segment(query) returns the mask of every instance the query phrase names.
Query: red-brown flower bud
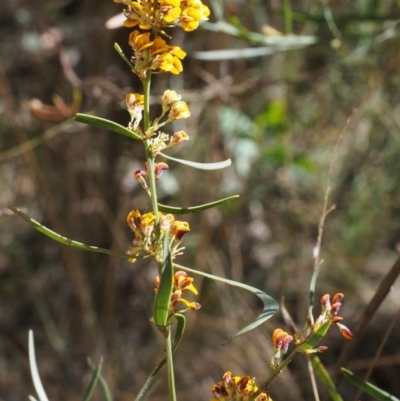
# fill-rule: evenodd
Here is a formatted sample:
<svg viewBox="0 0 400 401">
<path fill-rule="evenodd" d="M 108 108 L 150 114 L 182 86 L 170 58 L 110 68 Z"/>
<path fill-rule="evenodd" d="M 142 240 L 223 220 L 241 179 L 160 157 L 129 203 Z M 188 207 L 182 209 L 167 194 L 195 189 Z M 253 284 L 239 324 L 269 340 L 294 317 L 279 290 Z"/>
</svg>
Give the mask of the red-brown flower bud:
<svg viewBox="0 0 400 401">
<path fill-rule="evenodd" d="M 332 301 L 333 304 L 337 302 L 341 302 L 344 297 L 344 294 L 340 293 L 338 293 L 334 295 Z"/>
<path fill-rule="evenodd" d="M 164 171 L 168 169 L 169 169 L 169 167 L 166 163 L 162 162 L 158 163 L 157 162 L 154 166 L 155 176 L 157 180 L 160 178 L 163 172 Z"/>
<path fill-rule="evenodd" d="M 331 306 L 330 301 L 330 295 L 328 294 L 324 294 L 326 295 L 322 296 L 320 301 L 322 308 L 323 311 L 329 310 Z"/>
<path fill-rule="evenodd" d="M 342 304 L 339 302 L 337 302 L 333 304 L 330 309 L 330 312 L 335 316 L 338 312 Z"/>
<path fill-rule="evenodd" d="M 339 329 L 344 337 L 350 340 L 353 340 L 355 338 L 354 336 L 349 329 L 345 326 L 339 323 L 336 323 L 336 324 L 339 328 Z"/>
</svg>

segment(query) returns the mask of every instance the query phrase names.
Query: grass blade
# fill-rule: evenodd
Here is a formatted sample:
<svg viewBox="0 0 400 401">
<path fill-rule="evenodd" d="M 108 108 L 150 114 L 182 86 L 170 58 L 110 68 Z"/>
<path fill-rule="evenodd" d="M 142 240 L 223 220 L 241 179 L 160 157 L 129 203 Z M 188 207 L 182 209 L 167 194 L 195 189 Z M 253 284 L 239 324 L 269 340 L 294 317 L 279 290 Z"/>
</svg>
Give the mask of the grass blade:
<svg viewBox="0 0 400 401">
<path fill-rule="evenodd" d="M 46 394 L 40 378 L 39 372 L 37 366 L 35 354 L 34 340 L 33 331 L 29 330 L 28 338 L 29 358 L 30 369 L 34 386 L 38 397 L 39 401 L 49 401 Z"/>
<path fill-rule="evenodd" d="M 102 360 L 100 360 L 100 361 L 93 371 L 92 377 L 86 389 L 82 398 L 82 401 L 89 401 L 93 393 L 99 379 L 102 367 Z"/>
<path fill-rule="evenodd" d="M 344 401 L 338 392 L 338 391 L 335 385 L 328 372 L 325 368 L 318 356 L 314 354 L 315 355 L 310 355 L 311 359 L 312 366 L 315 372 L 319 378 L 321 382 L 325 387 L 330 395 L 333 401 Z"/>
<path fill-rule="evenodd" d="M 365 381 L 362 379 L 356 376 L 350 371 L 344 368 L 341 368 L 341 371 L 345 377 L 349 381 L 361 390 L 375 398 L 380 401 L 400 401 L 398 398 L 384 391 L 370 383 Z"/>
<path fill-rule="evenodd" d="M 311 324 L 314 324 L 314 319 L 312 313 L 314 301 L 315 289 L 317 278 L 323 263 L 322 259 L 318 264 L 314 272 L 310 283 L 309 296 L 309 309 L 308 316 L 310 320 Z"/>
<path fill-rule="evenodd" d="M 101 391 L 102 394 L 105 401 L 112 401 L 112 396 L 106 381 L 105 380 L 101 374 L 101 372 L 99 372 L 99 384 Z M 92 363 L 90 359 L 88 359 L 88 365 L 91 371 L 94 373 L 97 367 Z"/>
</svg>

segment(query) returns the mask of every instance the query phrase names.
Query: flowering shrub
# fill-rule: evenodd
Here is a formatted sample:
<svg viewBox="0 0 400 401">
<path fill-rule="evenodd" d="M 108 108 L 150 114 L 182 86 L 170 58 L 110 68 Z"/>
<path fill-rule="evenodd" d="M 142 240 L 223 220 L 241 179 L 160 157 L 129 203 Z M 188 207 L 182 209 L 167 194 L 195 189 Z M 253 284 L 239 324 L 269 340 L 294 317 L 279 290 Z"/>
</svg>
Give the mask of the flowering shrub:
<svg viewBox="0 0 400 401">
<path fill-rule="evenodd" d="M 142 168 L 135 172 L 132 179 L 136 179 L 148 196 L 152 211 L 143 214 L 136 209 L 127 213 L 127 223 L 133 234 L 132 245 L 123 256 L 133 263 L 139 258 L 151 259 L 157 266 L 158 274 L 155 278 L 155 296 L 152 321 L 160 332 L 165 342 L 165 357 L 150 375 L 135 400 L 140 400 L 163 365 L 167 364 L 169 390 L 169 400 L 176 401 L 173 355 L 184 332 L 186 311 L 199 311 L 200 303 L 186 299 L 188 291 L 198 295 L 193 278 L 187 272 L 201 275 L 246 289 L 260 297 L 264 306 L 262 314 L 233 337 L 243 334 L 256 327 L 277 312 L 277 303 L 266 294 L 252 287 L 178 265 L 175 259 L 185 251 L 182 242 L 190 230 L 188 222 L 177 220 L 173 214 L 207 209 L 233 199 L 229 198 L 187 209 L 169 208 L 158 203 L 157 182 L 169 167 L 166 162 L 159 161 L 159 157 L 170 158 L 163 152 L 188 140 L 190 135 L 181 130 L 168 135 L 162 128 L 175 120 L 190 118 L 189 107 L 174 90 L 167 89 L 161 97 L 161 114 L 153 119 L 150 113 L 150 88 L 153 75 L 164 73 L 180 74 L 183 70 L 182 61 L 187 54 L 180 48 L 166 43 L 170 38 L 163 30 L 179 25 L 187 32 L 197 29 L 201 21 L 207 20 L 210 14 L 208 7 L 198 0 L 114 0 L 124 5 L 125 27 L 134 29 L 129 34 L 128 43 L 132 50 L 130 60 L 120 53 L 143 85 L 143 93 L 128 93 L 125 98 L 126 107 L 130 117 L 126 128 L 106 120 L 101 121 L 95 117 L 82 114 L 77 115 L 76 120 L 96 126 L 100 125 L 139 141 L 143 144 L 146 161 Z M 310 301 L 310 312 L 302 331 L 294 331 L 290 334 L 279 327 L 272 334 L 273 355 L 270 364 L 273 371 L 263 384 L 258 386 L 255 379 L 248 375 L 233 376 L 229 370 L 223 375 L 223 379 L 211 387 L 212 401 L 247 400 L 262 401 L 270 399 L 269 386 L 273 380 L 291 361 L 298 353 L 308 357 L 312 354 L 327 351 L 327 347 L 319 344 L 326 334 L 331 325 L 336 325 L 347 339 L 352 339 L 353 335 L 348 328 L 340 323 L 342 318 L 337 316 L 344 294 L 338 293 L 331 300 L 328 294 L 321 298 L 322 313 L 314 320 L 311 313 L 313 296 Z M 63 243 L 89 250 L 95 249 L 61 237 L 30 219 L 17 209 L 13 210 L 46 234 Z M 39 381 L 32 349 L 33 337 L 30 337 L 31 361 L 36 390 L 41 401 L 45 400 L 44 392 Z M 104 379 L 100 376 L 101 363 L 93 368 L 93 376 L 85 399 L 89 399 L 97 383 L 104 387 Z M 229 161 L 205 166 L 207 170 L 222 168 L 230 165 Z M 319 271 L 317 267 L 311 280 L 310 293 L 314 293 L 315 282 Z M 202 169 L 205 165 L 174 159 L 180 162 Z M 110 252 L 96 247 L 97 252 Z M 285 356 L 293 345 L 292 353 Z M 105 399 L 109 399 L 105 390 Z"/>
</svg>

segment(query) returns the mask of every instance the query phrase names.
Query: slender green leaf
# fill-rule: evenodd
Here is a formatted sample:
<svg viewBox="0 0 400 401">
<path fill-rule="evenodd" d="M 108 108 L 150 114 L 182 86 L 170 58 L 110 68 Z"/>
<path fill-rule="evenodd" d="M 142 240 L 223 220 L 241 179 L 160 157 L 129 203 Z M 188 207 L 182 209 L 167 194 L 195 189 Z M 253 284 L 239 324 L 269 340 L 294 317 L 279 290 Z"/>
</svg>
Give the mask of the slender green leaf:
<svg viewBox="0 0 400 401">
<path fill-rule="evenodd" d="M 313 368 L 318 377 L 329 393 L 333 401 L 344 401 L 338 392 L 338 391 L 335 385 L 328 372 L 325 368 L 318 356 L 314 354 L 310 355 Z"/>
<path fill-rule="evenodd" d="M 360 378 L 356 376 L 350 371 L 344 368 L 341 368 L 341 371 L 346 378 L 348 380 L 357 387 L 361 390 L 370 395 L 378 400 L 383 401 L 400 401 L 397 397 L 396 397 L 368 382 L 367 382 Z"/>
<path fill-rule="evenodd" d="M 122 50 L 118 43 L 114 43 L 114 48 L 118 53 L 123 60 L 127 63 L 131 70 L 135 67 L 133 65 L 125 55 Z"/>
<path fill-rule="evenodd" d="M 65 245 L 74 247 L 75 248 L 87 251 L 102 253 L 125 258 L 130 258 L 131 256 L 124 253 L 115 252 L 107 249 L 101 248 L 94 246 L 88 245 L 81 243 L 60 235 L 49 229 L 27 215 L 20 210 L 14 207 L 10 207 L 8 208 L 27 222 L 37 230 L 52 239 Z"/>
<path fill-rule="evenodd" d="M 106 381 L 105 380 L 102 375 L 100 375 L 99 380 L 101 390 L 103 397 L 105 401 L 112 401 L 112 396 L 109 388 Z"/>
<path fill-rule="evenodd" d="M 178 214 L 184 214 L 193 213 L 209 209 L 223 204 L 229 201 L 235 199 L 237 199 L 241 196 L 237 195 L 236 195 L 225 198 L 209 203 L 201 205 L 183 208 L 179 207 L 165 206 L 167 205 L 158 204 L 159 210 L 165 213 Z"/>
<path fill-rule="evenodd" d="M 332 324 L 330 320 L 327 320 L 325 323 L 320 326 L 317 330 L 307 337 L 306 341 L 300 346 L 297 348 L 298 352 L 301 352 L 309 350 L 315 348 L 315 347 L 321 340 L 326 334 Z"/>
<path fill-rule="evenodd" d="M 29 329 L 28 339 L 29 357 L 30 369 L 33 382 L 39 401 L 49 401 L 46 394 L 41 381 L 36 361 L 35 353 L 34 338 L 33 331 Z"/>
<path fill-rule="evenodd" d="M 179 159 L 175 158 L 164 154 L 160 152 L 159 154 L 166 158 L 188 166 L 202 170 L 215 170 L 222 169 L 231 165 L 231 163 L 232 163 L 230 159 L 225 160 L 225 161 L 214 163 L 200 163 Z"/>
<path fill-rule="evenodd" d="M 154 314 L 153 318 L 155 323 L 162 333 L 166 334 L 167 323 L 169 312 L 169 308 L 173 284 L 173 267 L 171 255 L 169 245 L 169 240 L 168 235 L 164 235 L 164 249 L 163 247 L 164 254 L 164 261 L 161 270 L 159 287 L 155 298 L 154 309 Z"/>
<path fill-rule="evenodd" d="M 102 359 L 98 364 L 93 371 L 91 380 L 85 390 L 84 394 L 82 398 L 82 401 L 89 401 L 99 380 L 101 372 L 102 366 Z"/>
<path fill-rule="evenodd" d="M 184 315 L 180 314 L 175 314 L 174 316 L 176 320 L 177 324 L 175 334 L 174 341 L 172 345 L 172 352 L 176 352 L 175 351 L 183 335 L 186 323 L 186 319 Z M 154 380 L 157 374 L 166 363 L 166 358 L 163 358 L 162 360 L 151 373 L 140 391 L 134 401 L 140 401 L 144 395 L 147 391 Z"/>
<path fill-rule="evenodd" d="M 288 51 L 306 47 L 318 42 L 318 38 L 315 36 L 285 35 L 266 35 L 261 33 L 248 31 L 242 26 L 238 27 L 225 21 L 219 21 L 215 22 L 205 22 L 201 24 L 201 28 L 216 32 L 222 32 L 233 36 L 242 37 L 253 44 L 264 45 L 270 46 L 275 52 L 282 51 Z M 192 57 L 200 59 L 214 60 L 219 58 L 204 57 L 206 52 L 193 52 Z M 218 51 L 209 51 L 216 53 Z"/>
<path fill-rule="evenodd" d="M 85 114 L 77 113 L 74 119 L 78 122 L 83 123 L 97 127 L 106 129 L 123 135 L 140 141 L 143 139 L 139 135 L 127 128 L 119 124 L 109 120 L 94 116 Z"/>
<path fill-rule="evenodd" d="M 278 304 L 273 298 L 262 291 L 251 286 L 242 283 L 227 279 L 216 276 L 211 274 L 188 268 L 182 265 L 174 264 L 177 269 L 186 271 L 191 273 L 200 275 L 204 277 L 230 285 L 236 287 L 244 289 L 250 292 L 258 297 L 263 303 L 263 309 L 261 313 L 255 320 L 232 336 L 227 340 L 229 341 L 245 333 L 254 329 L 260 325 L 271 317 L 277 312 L 278 308 Z"/>
<path fill-rule="evenodd" d="M 322 259 L 318 264 L 314 272 L 310 283 L 309 296 L 309 317 L 311 324 L 314 324 L 314 320 L 312 312 L 313 308 L 314 301 L 315 289 L 317 278 L 323 263 Z"/>
<path fill-rule="evenodd" d="M 101 374 L 101 372 L 100 371 L 99 378 L 99 383 L 102 394 L 105 401 L 112 401 L 112 396 L 106 381 L 105 380 Z M 92 360 L 88 359 L 88 363 L 89 367 L 93 373 L 95 371 L 96 367 L 91 361 Z"/>
</svg>

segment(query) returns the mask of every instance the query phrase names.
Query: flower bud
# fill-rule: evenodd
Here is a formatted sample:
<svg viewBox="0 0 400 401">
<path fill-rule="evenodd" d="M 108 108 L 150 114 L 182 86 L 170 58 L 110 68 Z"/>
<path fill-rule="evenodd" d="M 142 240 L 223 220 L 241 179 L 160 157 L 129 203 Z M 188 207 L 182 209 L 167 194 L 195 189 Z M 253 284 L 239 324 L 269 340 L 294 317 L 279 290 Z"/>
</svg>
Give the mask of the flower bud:
<svg viewBox="0 0 400 401">
<path fill-rule="evenodd" d="M 339 323 L 336 323 L 336 324 L 339 328 L 339 329 L 344 337 L 347 339 L 352 340 L 355 338 L 354 336 L 349 329 L 345 326 Z"/>
<path fill-rule="evenodd" d="M 178 101 L 181 99 L 181 95 L 177 94 L 175 91 L 167 90 L 166 90 L 163 95 L 162 98 L 162 104 L 163 112 L 166 112 L 171 106 L 172 102 L 177 101 Z"/>
<path fill-rule="evenodd" d="M 186 103 L 182 101 L 178 101 L 172 105 L 168 116 L 170 120 L 174 120 L 178 119 L 187 118 L 190 116 L 190 112 Z"/>
<path fill-rule="evenodd" d="M 174 133 L 170 140 L 170 145 L 174 146 L 185 140 L 189 140 L 189 136 L 183 131 L 178 131 Z"/>
<path fill-rule="evenodd" d="M 169 167 L 166 163 L 162 162 L 158 163 L 157 162 L 154 166 L 155 173 L 155 177 L 157 180 L 160 179 L 163 172 L 164 171 L 169 169 Z"/>
<path fill-rule="evenodd" d="M 341 302 L 344 297 L 344 294 L 340 293 L 338 293 L 334 295 L 332 301 L 332 303 Z"/>
</svg>

